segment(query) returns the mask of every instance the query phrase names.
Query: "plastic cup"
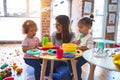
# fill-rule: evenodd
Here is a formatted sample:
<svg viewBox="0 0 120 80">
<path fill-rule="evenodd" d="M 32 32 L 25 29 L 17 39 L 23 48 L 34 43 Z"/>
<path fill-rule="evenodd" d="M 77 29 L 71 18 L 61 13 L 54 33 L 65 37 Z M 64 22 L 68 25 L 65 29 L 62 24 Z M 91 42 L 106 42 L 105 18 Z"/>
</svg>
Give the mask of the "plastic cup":
<svg viewBox="0 0 120 80">
<path fill-rule="evenodd" d="M 100 42 L 98 42 L 98 49 L 102 51 L 104 50 L 104 43 Z"/>
<path fill-rule="evenodd" d="M 56 57 L 59 59 L 63 58 L 63 50 L 61 49 L 57 49 L 56 53 Z"/>
</svg>

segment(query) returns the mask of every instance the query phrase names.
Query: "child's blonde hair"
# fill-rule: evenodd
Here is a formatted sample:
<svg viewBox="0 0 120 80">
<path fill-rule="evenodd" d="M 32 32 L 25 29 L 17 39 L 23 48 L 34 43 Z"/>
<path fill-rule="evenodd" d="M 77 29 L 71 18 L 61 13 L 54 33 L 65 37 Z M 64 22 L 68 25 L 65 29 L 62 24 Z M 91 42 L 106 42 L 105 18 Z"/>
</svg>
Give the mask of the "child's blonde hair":
<svg viewBox="0 0 120 80">
<path fill-rule="evenodd" d="M 27 34 L 28 33 L 30 28 L 36 28 L 37 30 L 37 26 L 36 23 L 32 20 L 27 20 L 23 23 L 22 27 L 22 30 L 23 34 Z"/>
</svg>

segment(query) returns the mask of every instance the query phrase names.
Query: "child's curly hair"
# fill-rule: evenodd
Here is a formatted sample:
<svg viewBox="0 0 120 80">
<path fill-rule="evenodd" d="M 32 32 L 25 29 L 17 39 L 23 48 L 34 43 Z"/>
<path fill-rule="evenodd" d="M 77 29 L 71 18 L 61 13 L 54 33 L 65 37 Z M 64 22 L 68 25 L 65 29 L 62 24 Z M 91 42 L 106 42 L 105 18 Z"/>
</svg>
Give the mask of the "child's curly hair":
<svg viewBox="0 0 120 80">
<path fill-rule="evenodd" d="M 37 30 L 37 26 L 36 23 L 32 20 L 27 20 L 23 23 L 22 27 L 22 30 L 23 34 L 27 34 L 28 33 L 30 28 L 36 28 Z"/>
<path fill-rule="evenodd" d="M 92 27 L 93 21 L 96 21 L 94 19 L 94 15 L 92 13 L 89 17 L 85 17 L 79 20 L 78 24 L 81 23 L 89 26 Z"/>
</svg>

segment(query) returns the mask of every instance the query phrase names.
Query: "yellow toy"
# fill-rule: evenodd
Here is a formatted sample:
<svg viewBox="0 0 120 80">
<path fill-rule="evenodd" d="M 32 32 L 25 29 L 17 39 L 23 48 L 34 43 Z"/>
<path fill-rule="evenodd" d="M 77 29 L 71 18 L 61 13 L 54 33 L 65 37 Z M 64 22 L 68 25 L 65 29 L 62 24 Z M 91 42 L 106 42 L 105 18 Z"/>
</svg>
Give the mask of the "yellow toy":
<svg viewBox="0 0 120 80">
<path fill-rule="evenodd" d="M 115 65 L 119 68 L 120 68 L 120 52 L 117 52 L 112 58 Z"/>
<path fill-rule="evenodd" d="M 13 63 L 13 66 L 12 66 L 14 70 L 17 68 L 17 64 L 15 63 Z"/>
<path fill-rule="evenodd" d="M 46 45 L 43 46 L 43 48 L 53 48 L 53 46 L 52 42 L 47 42 Z"/>
<path fill-rule="evenodd" d="M 76 51 L 77 47 L 77 45 L 72 43 L 64 43 L 62 46 L 63 51 L 66 52 L 71 52 Z"/>
<path fill-rule="evenodd" d="M 17 75 L 21 74 L 23 71 L 23 69 L 21 68 L 16 68 Z"/>
<path fill-rule="evenodd" d="M 53 48 L 53 46 L 52 42 L 49 42 L 49 38 L 47 37 L 43 37 L 42 40 L 42 47 L 45 48 Z"/>
</svg>

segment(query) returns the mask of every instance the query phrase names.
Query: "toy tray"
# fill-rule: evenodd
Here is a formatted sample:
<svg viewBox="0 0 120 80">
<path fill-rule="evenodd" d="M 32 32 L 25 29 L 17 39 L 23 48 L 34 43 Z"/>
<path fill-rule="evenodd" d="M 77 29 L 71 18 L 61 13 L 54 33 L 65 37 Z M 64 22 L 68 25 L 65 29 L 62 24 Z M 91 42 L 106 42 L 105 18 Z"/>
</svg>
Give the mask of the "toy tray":
<svg viewBox="0 0 120 80">
<path fill-rule="evenodd" d="M 39 50 L 44 50 L 55 49 L 59 49 L 59 47 L 55 46 L 51 48 L 50 48 L 38 47 Z"/>
<path fill-rule="evenodd" d="M 41 54 L 43 52 L 41 50 L 37 49 L 29 49 L 31 50 L 27 50 L 27 54 L 34 55 Z"/>
</svg>

